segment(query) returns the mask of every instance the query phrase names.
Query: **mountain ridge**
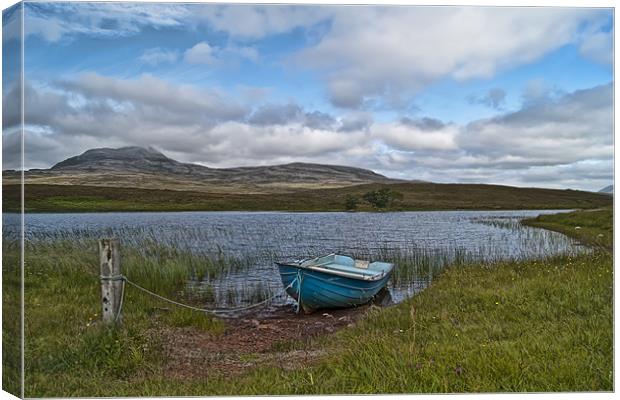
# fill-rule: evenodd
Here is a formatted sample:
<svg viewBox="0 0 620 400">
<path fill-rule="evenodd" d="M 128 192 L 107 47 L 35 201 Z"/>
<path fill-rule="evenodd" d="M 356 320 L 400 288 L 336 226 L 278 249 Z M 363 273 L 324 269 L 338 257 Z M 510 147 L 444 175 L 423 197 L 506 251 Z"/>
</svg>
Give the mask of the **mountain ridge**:
<svg viewBox="0 0 620 400">
<path fill-rule="evenodd" d="M 287 190 L 342 187 L 361 184 L 403 182 L 403 180 L 392 179 L 369 170 L 350 166 L 294 162 L 286 164 L 227 168 L 213 168 L 198 164 L 180 162 L 151 147 L 128 146 L 119 148 L 95 148 L 58 162 L 48 169 L 35 169 L 24 172 L 27 183 L 40 184 L 85 185 L 116 187 L 129 187 L 153 189 L 192 190 L 212 192 L 219 192 L 240 190 L 254 193 Z M 4 171 L 6 183 L 16 183 L 18 172 Z"/>
</svg>

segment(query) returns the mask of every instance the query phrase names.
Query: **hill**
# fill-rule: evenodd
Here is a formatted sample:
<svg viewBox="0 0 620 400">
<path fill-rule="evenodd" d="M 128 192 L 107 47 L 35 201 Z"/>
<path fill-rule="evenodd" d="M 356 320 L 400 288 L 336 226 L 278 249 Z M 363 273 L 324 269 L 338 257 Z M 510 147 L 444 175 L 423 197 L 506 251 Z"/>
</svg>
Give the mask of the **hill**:
<svg viewBox="0 0 620 400">
<path fill-rule="evenodd" d="M 598 191 L 600 193 L 602 193 L 613 194 L 614 190 L 614 185 L 611 185 L 607 186 Z"/>
<path fill-rule="evenodd" d="M 167 211 L 222 210 L 343 211 L 351 198 L 355 197 L 358 211 L 374 211 L 371 205 L 363 200 L 366 193 L 383 189 L 398 193 L 397 200 L 384 209 L 391 211 L 417 210 L 518 209 L 563 209 L 610 207 L 612 198 L 609 194 L 569 190 L 560 190 L 476 184 L 439 184 L 424 182 L 393 180 L 369 170 L 345 166 L 297 163 L 281 165 L 231 168 L 211 168 L 201 165 L 176 161 L 152 148 L 125 147 L 116 149 L 104 148 L 92 149 L 58 163 L 49 169 L 30 170 L 25 172 L 26 211 Z M 3 211 L 17 211 L 20 207 L 20 177 L 17 171 L 3 171 Z"/>
<path fill-rule="evenodd" d="M 525 188 L 491 185 L 415 183 L 408 182 L 392 184 L 369 184 L 327 189 L 301 190 L 286 192 L 260 193 L 251 194 L 240 192 L 223 193 L 125 188 L 111 188 L 90 186 L 42 185 L 26 185 L 26 210 L 38 212 L 49 211 L 220 211 L 228 210 L 265 211 L 344 211 L 347 198 L 351 195 L 361 199 L 366 192 L 387 188 L 402 194 L 402 198 L 385 211 L 450 210 L 555 209 L 568 209 L 612 207 L 612 197 L 608 195 L 581 191 Z M 3 185 L 3 211 L 19 211 L 20 185 Z M 369 205 L 360 201 L 358 211 L 374 211 Z"/>
<path fill-rule="evenodd" d="M 369 170 L 345 166 L 302 163 L 294 163 L 282 165 L 231 168 L 210 168 L 202 165 L 180 162 L 172 159 L 152 148 L 132 147 L 125 147 L 117 149 L 105 148 L 91 149 L 81 154 L 59 162 L 49 169 L 39 169 L 26 171 L 25 178 L 28 184 L 44 184 L 141 188 L 146 189 L 163 189 L 226 193 L 237 191 L 249 193 L 269 193 L 275 191 L 320 188 L 330 188 L 372 183 L 382 183 L 399 182 Z M 4 171 L 3 176 L 3 184 L 19 183 L 19 174 L 14 171 Z"/>
</svg>

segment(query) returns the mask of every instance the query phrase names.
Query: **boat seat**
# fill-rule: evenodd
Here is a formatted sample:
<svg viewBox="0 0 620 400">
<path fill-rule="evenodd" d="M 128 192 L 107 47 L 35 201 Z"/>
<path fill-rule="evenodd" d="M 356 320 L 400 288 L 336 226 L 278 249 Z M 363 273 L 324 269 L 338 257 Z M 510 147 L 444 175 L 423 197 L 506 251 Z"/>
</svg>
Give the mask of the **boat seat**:
<svg viewBox="0 0 620 400">
<path fill-rule="evenodd" d="M 355 265 L 355 261 L 353 258 L 346 256 L 339 255 L 335 255 L 334 260 L 333 258 L 333 263 L 345 266 L 354 267 Z"/>
<path fill-rule="evenodd" d="M 369 261 L 363 260 L 355 260 L 355 265 L 353 265 L 357 268 L 363 269 L 367 269 L 369 265 Z"/>
</svg>

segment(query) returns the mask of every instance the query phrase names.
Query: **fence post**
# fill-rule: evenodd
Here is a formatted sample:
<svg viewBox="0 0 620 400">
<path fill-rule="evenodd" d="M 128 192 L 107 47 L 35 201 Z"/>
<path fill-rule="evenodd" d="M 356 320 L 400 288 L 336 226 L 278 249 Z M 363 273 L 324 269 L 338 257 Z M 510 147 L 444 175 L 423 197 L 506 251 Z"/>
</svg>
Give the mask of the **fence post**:
<svg viewBox="0 0 620 400">
<path fill-rule="evenodd" d="M 122 273 L 120 259 L 120 244 L 118 239 L 99 239 L 101 287 L 102 309 L 102 318 L 104 323 L 109 324 L 113 323 L 120 319 L 119 310 L 122 294 L 123 286 Z"/>
</svg>

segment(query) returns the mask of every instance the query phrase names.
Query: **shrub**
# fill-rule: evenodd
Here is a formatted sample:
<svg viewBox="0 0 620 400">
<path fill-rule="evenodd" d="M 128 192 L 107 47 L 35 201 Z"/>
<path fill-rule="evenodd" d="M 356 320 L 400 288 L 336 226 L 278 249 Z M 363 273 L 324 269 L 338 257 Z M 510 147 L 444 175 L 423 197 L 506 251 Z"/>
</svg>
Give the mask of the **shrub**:
<svg viewBox="0 0 620 400">
<path fill-rule="evenodd" d="M 385 208 L 393 205 L 395 201 L 402 199 L 403 195 L 400 193 L 392 190 L 388 188 L 378 189 L 379 190 L 370 191 L 364 194 L 363 199 L 372 206 L 376 208 Z"/>
</svg>

